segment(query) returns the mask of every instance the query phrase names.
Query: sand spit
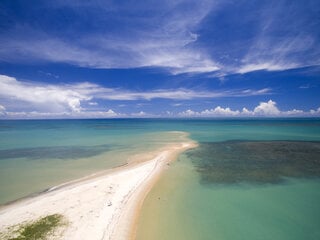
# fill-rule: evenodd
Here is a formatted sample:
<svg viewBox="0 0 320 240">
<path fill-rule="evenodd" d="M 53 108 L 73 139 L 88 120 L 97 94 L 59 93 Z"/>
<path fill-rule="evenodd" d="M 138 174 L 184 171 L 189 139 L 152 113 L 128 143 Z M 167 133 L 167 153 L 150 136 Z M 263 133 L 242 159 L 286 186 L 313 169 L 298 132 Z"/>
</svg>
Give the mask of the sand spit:
<svg viewBox="0 0 320 240">
<path fill-rule="evenodd" d="M 197 146 L 192 142 L 185 142 L 171 144 L 157 152 L 156 157 L 148 161 L 136 164 L 129 164 L 104 175 L 100 175 L 54 188 L 47 192 L 35 197 L 16 202 L 5 207 L 0 210 L 0 232 L 4 232 L 8 227 L 28 221 L 37 219 L 44 216 L 57 213 L 65 216 L 69 223 L 59 239 L 100 240 L 112 239 L 113 240 L 134 238 L 135 230 L 135 222 L 143 201 L 149 191 L 161 172 L 167 165 L 170 161 L 174 160 L 179 153 L 185 150 Z"/>
</svg>

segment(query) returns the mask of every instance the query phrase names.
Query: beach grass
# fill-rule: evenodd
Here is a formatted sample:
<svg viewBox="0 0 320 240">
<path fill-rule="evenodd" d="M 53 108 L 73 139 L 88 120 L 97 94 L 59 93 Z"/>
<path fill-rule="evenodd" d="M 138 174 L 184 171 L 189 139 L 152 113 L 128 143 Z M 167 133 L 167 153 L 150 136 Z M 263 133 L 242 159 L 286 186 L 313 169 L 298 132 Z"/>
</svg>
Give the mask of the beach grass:
<svg viewBox="0 0 320 240">
<path fill-rule="evenodd" d="M 25 223 L 9 228 L 7 233 L 0 233 L 0 239 L 3 240 L 45 240 L 49 237 L 54 234 L 57 229 L 67 224 L 65 218 L 60 214 L 53 214 L 44 217 L 32 222 Z"/>
</svg>

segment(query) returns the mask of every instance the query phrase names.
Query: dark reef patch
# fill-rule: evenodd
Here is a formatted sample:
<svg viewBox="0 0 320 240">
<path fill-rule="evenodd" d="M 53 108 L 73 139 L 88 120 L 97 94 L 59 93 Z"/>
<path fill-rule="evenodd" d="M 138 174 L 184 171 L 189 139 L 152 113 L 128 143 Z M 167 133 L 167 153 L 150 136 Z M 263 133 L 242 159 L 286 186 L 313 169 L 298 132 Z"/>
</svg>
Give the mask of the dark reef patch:
<svg viewBox="0 0 320 240">
<path fill-rule="evenodd" d="M 56 146 L 46 147 L 24 148 L 10 149 L 0 150 L 0 160 L 5 159 L 19 158 L 36 159 L 72 159 L 92 157 L 93 156 L 98 155 L 106 151 L 110 150 L 110 145 L 97 145 L 95 146 Z"/>
<path fill-rule="evenodd" d="M 187 152 L 188 157 L 191 159 L 197 170 L 201 175 L 202 183 L 222 183 L 226 184 L 231 183 L 247 182 L 256 183 L 278 183 L 283 181 L 285 177 L 307 178 L 320 176 L 320 142 L 292 141 L 228 141 L 224 142 L 212 142 L 200 143 L 199 147 Z"/>
</svg>

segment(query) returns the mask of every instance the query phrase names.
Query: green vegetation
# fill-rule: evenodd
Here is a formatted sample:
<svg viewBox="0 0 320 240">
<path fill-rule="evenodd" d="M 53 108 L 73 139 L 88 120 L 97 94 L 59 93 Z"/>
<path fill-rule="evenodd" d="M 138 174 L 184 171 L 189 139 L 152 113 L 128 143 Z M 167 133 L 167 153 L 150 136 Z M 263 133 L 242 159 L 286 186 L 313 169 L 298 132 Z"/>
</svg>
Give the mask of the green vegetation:
<svg viewBox="0 0 320 240">
<path fill-rule="evenodd" d="M 52 214 L 54 215 L 49 215 L 40 219 L 36 221 L 15 226 L 9 229 L 8 228 L 9 232 L 5 234 L 2 233 L 0 234 L 1 240 L 44 240 L 48 237 L 54 233 L 57 228 L 62 226 L 66 224 L 66 221 L 65 221 L 63 216 L 59 214 Z"/>
</svg>

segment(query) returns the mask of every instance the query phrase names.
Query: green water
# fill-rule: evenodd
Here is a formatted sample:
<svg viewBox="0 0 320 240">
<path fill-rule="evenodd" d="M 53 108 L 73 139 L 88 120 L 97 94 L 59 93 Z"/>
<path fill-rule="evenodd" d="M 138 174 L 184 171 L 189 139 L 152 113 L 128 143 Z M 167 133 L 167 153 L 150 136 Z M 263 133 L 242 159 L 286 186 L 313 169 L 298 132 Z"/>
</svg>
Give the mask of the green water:
<svg viewBox="0 0 320 240">
<path fill-rule="evenodd" d="M 137 240 L 171 240 L 205 239 L 234 240 L 279 239 L 283 240 L 302 239 L 320 239 L 320 177 L 320 120 L 310 119 L 198 120 L 116 119 L 118 120 L 58 120 L 36 121 L 0 121 L 0 203 L 5 203 L 86 175 L 125 164 L 135 155 L 154 150 L 170 142 L 181 141 L 178 131 L 188 132 L 191 138 L 199 143 L 199 147 L 181 154 L 178 160 L 172 164 L 146 198 L 138 225 Z"/>
<path fill-rule="evenodd" d="M 218 239 L 222 240 L 237 239 L 320 239 L 319 225 L 320 221 L 320 180 L 289 180 L 284 184 L 252 185 L 248 184 L 230 185 L 204 185 L 200 183 L 200 178 L 186 157 L 182 156 L 179 161 L 174 163 L 170 169 L 166 171 L 161 180 L 151 192 L 146 199 L 140 219 L 137 239 Z"/>
<path fill-rule="evenodd" d="M 198 126 L 191 136 L 200 143 L 200 148 L 184 153 L 180 156 L 179 160 L 172 164 L 146 198 L 138 224 L 137 240 L 153 239 L 157 240 L 176 239 L 216 239 L 220 240 L 257 239 L 320 239 L 320 186 L 319 173 L 320 167 L 319 138 L 319 125 L 314 122 L 288 122 L 284 121 L 272 122 L 230 122 L 207 122 L 203 123 L 209 131 L 202 131 Z M 247 157 L 243 143 L 248 148 Z M 219 167 L 218 171 L 212 170 Z M 309 143 L 303 141 L 315 141 Z M 238 140 L 229 142 L 228 140 Z"/>
<path fill-rule="evenodd" d="M 5 203 L 36 193 L 40 192 L 57 185 L 97 172 L 126 164 L 134 155 L 152 151 L 167 144 L 168 142 L 179 141 L 180 133 L 171 132 L 164 129 L 160 131 L 156 128 L 147 126 L 143 121 L 111 120 L 49 120 L 45 121 L 0 121 L 0 204 Z"/>
</svg>

